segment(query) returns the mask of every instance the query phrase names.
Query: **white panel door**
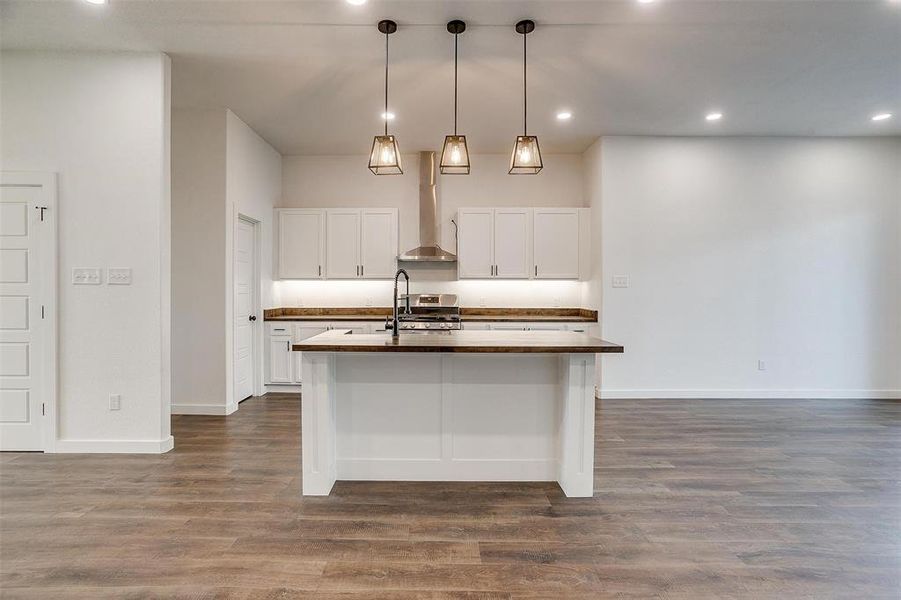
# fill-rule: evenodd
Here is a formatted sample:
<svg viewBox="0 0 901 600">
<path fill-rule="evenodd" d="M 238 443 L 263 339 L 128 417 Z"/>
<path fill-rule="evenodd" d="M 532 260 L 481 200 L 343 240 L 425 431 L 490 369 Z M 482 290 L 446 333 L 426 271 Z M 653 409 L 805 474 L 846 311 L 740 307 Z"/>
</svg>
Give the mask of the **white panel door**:
<svg viewBox="0 0 901 600">
<path fill-rule="evenodd" d="M 254 349 L 254 335 L 256 318 L 254 314 L 255 280 L 255 225 L 239 217 L 236 224 L 234 244 L 234 263 L 233 268 L 234 290 L 234 397 L 236 402 L 253 395 L 255 358 Z"/>
<path fill-rule="evenodd" d="M 351 279 L 360 277 L 361 264 L 360 259 L 360 225 L 361 215 L 359 209 L 327 209 L 327 278 Z"/>
<path fill-rule="evenodd" d="M 281 384 L 292 383 L 292 353 L 290 347 L 292 339 L 288 336 L 280 337 L 269 337 L 269 376 L 268 381 L 273 384 Z"/>
<path fill-rule="evenodd" d="M 533 276 L 540 279 L 579 279 L 579 209 L 557 208 L 536 208 L 533 213 L 534 227 L 534 265 Z"/>
<path fill-rule="evenodd" d="M 306 339 L 327 331 L 327 325 L 324 323 L 312 323 L 298 323 L 294 324 L 294 329 L 293 342 L 298 343 Z M 302 380 L 302 352 L 292 352 L 293 370 L 293 381 L 300 384 Z"/>
<path fill-rule="evenodd" d="M 283 209 L 278 211 L 278 277 L 284 279 L 317 279 L 324 277 L 325 241 L 325 212 L 320 209 Z"/>
<path fill-rule="evenodd" d="M 0 450 L 43 450 L 44 401 L 50 374 L 45 371 L 45 354 L 50 352 L 43 334 L 42 301 L 42 270 L 50 268 L 49 261 L 42 254 L 40 227 L 50 227 L 49 222 L 41 220 L 41 211 L 35 208 L 45 205 L 48 193 L 44 186 L 4 185 L 0 189 Z"/>
<path fill-rule="evenodd" d="M 531 210 L 519 208 L 499 208 L 494 210 L 494 276 L 500 278 L 512 278 L 516 279 L 529 278 L 532 264 L 530 258 L 530 226 Z"/>
<path fill-rule="evenodd" d="M 368 279 L 393 278 L 397 268 L 396 257 L 398 253 L 398 210 L 390 209 L 366 209 L 362 210 L 361 241 L 361 276 Z"/>
<path fill-rule="evenodd" d="M 458 210 L 459 226 L 458 251 L 458 278 L 492 278 L 494 261 L 494 209 L 474 209 L 468 208 Z"/>
</svg>

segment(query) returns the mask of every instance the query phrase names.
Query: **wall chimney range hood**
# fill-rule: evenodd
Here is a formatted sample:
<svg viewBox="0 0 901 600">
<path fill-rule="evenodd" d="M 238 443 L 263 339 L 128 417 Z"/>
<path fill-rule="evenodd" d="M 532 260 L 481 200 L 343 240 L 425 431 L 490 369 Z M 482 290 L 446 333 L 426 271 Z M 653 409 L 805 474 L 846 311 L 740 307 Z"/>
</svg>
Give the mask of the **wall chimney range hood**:
<svg viewBox="0 0 901 600">
<path fill-rule="evenodd" d="M 419 246 L 398 256 L 398 261 L 413 262 L 456 262 L 456 255 L 443 249 L 439 245 L 440 232 L 438 222 L 440 215 L 437 194 L 437 185 L 436 178 L 437 174 L 436 153 L 432 151 L 420 152 L 419 221 Z"/>
</svg>

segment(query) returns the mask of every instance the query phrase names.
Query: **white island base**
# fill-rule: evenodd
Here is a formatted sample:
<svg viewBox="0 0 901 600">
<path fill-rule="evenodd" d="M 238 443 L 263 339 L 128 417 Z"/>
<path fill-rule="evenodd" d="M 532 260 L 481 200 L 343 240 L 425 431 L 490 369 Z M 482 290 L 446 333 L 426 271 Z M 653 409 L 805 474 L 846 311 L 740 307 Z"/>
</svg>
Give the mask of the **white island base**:
<svg viewBox="0 0 901 600">
<path fill-rule="evenodd" d="M 451 353 L 317 352 L 304 348 L 302 356 L 303 379 L 302 410 L 303 495 L 328 495 L 337 480 L 460 481 L 557 481 L 567 497 L 587 497 L 593 494 L 593 470 L 595 405 L 594 386 L 595 353 Z"/>
</svg>

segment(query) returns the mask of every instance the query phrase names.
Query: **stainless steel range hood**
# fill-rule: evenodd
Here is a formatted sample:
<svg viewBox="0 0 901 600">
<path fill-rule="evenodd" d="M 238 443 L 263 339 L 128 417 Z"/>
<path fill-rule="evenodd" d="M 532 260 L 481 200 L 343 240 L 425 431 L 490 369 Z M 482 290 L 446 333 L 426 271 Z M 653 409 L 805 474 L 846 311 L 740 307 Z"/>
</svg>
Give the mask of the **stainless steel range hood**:
<svg viewBox="0 0 901 600">
<path fill-rule="evenodd" d="M 439 245 L 440 230 L 438 224 L 440 213 L 438 203 L 436 178 L 437 174 L 436 153 L 432 151 L 420 152 L 419 220 L 419 246 L 398 256 L 398 261 L 417 262 L 456 262 L 456 255 L 443 249 Z"/>
</svg>

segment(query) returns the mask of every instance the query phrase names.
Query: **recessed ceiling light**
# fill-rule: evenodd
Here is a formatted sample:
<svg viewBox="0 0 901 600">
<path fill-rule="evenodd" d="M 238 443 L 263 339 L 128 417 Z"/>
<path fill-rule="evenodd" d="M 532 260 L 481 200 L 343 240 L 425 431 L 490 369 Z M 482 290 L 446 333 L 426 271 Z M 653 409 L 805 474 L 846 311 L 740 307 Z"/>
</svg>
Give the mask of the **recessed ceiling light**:
<svg viewBox="0 0 901 600">
<path fill-rule="evenodd" d="M 639 3 L 644 4 L 649 4 L 654 2 L 657 0 L 637 0 Z"/>
<path fill-rule="evenodd" d="M 107 0 L 85 0 L 85 2 L 96 5 L 100 5 L 107 4 Z"/>
<path fill-rule="evenodd" d="M 723 114 L 719 112 L 710 112 L 712 113 L 708 113 L 705 117 L 706 120 L 712 122 L 721 120 L 723 116 Z"/>
<path fill-rule="evenodd" d="M 368 1 L 366 0 L 346 0 L 347 3 L 355 6 L 359 6 L 364 4 Z"/>
<path fill-rule="evenodd" d="M 395 119 L 395 114 L 391 112 L 384 112 L 380 115 L 382 119 L 390 121 Z"/>
<path fill-rule="evenodd" d="M 558 120 L 563 121 L 570 120 L 572 117 L 572 113 L 569 111 L 561 111 L 556 114 L 557 121 Z"/>
<path fill-rule="evenodd" d="M 881 121 L 889 119 L 893 116 L 892 113 L 884 112 L 885 113 L 880 113 L 873 116 L 871 118 L 872 121 Z"/>
</svg>

